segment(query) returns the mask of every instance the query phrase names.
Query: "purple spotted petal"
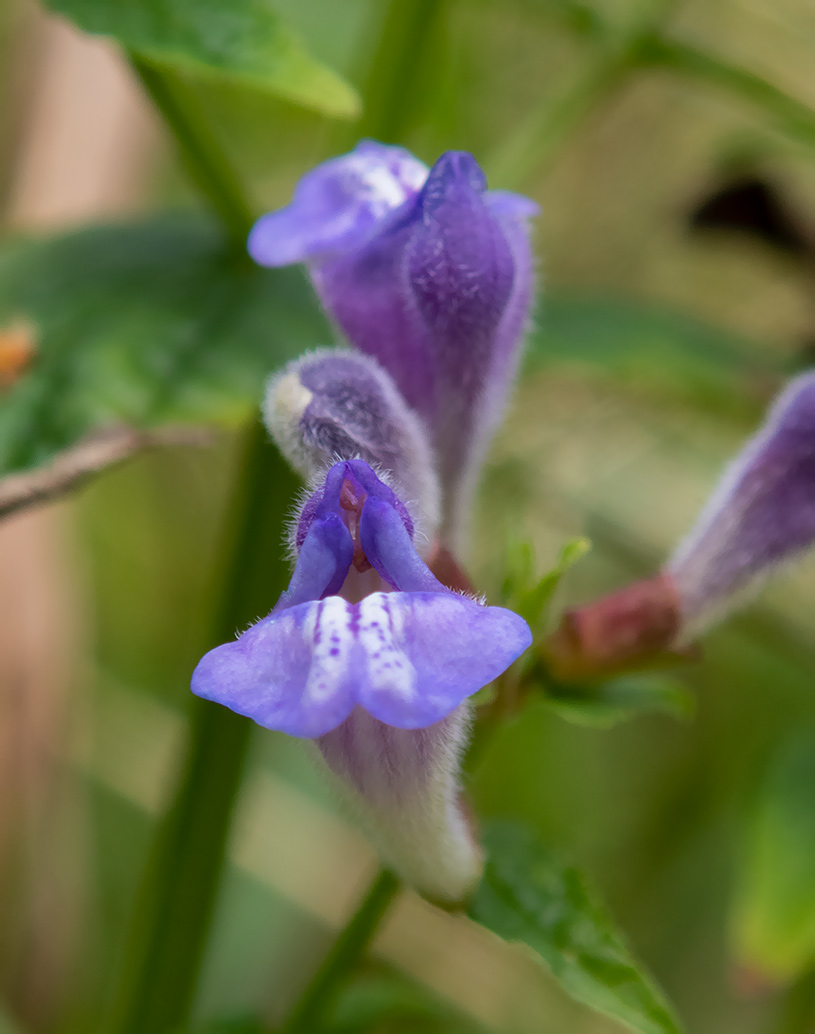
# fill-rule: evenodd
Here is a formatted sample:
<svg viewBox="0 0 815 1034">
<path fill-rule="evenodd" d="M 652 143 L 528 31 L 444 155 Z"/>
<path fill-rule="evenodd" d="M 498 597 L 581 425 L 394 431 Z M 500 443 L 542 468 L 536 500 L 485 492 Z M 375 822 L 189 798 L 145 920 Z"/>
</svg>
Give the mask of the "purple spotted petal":
<svg viewBox="0 0 815 1034">
<path fill-rule="evenodd" d="M 339 725 L 349 714 L 355 703 L 357 668 L 353 639 L 347 635 L 348 624 L 347 603 L 333 595 L 322 602 L 304 603 L 271 615 L 257 623 L 236 641 L 215 648 L 204 656 L 192 675 L 192 691 L 198 696 L 220 703 L 268 728 L 305 738 L 319 737 Z"/>
<path fill-rule="evenodd" d="M 815 372 L 796 378 L 776 401 L 764 426 L 731 465 L 692 533 L 680 546 L 667 568 L 679 593 L 686 622 L 694 632 L 734 602 L 734 598 L 777 565 L 795 557 L 815 544 Z"/>
<path fill-rule="evenodd" d="M 352 152 L 323 163 L 301 178 L 297 185 L 291 205 L 262 217 L 252 229 L 248 243 L 249 254 L 261 265 L 278 266 L 312 261 L 362 245 L 378 227 L 383 218 L 417 193 L 427 175 L 427 167 L 402 148 L 386 146 L 372 141 L 362 141 Z"/>
<path fill-rule="evenodd" d="M 238 641 L 215 648 L 202 659 L 193 676 L 192 687 L 195 694 L 221 703 L 271 729 L 306 738 L 317 738 L 339 725 L 357 703 L 379 720 L 399 728 L 421 728 L 441 720 L 468 697 L 498 676 L 530 645 L 531 635 L 523 618 L 500 608 L 488 608 L 451 593 L 375 593 L 354 604 L 335 596 L 274 613 L 251 628 Z"/>
<path fill-rule="evenodd" d="M 525 621 L 513 612 L 498 607 L 484 607 L 471 600 L 452 593 L 375 593 L 358 603 L 359 639 L 365 653 L 365 668 L 357 690 L 359 704 L 374 717 L 397 728 L 412 729 L 430 726 L 452 712 L 459 704 L 504 672 L 531 644 L 531 634 Z"/>
</svg>

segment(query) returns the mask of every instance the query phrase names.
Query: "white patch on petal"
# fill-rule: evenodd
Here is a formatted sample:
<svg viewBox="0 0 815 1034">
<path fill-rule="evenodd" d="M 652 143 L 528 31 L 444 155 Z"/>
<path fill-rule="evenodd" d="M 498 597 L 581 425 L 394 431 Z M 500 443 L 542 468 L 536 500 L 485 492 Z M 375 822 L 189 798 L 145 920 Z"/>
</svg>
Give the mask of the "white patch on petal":
<svg viewBox="0 0 815 1034">
<path fill-rule="evenodd" d="M 351 652 L 355 638 L 352 631 L 353 616 L 351 605 L 340 597 L 330 596 L 311 608 L 303 627 L 303 639 L 312 644 L 312 659 L 305 685 L 304 699 L 314 704 L 322 703 L 334 693 L 338 683 L 342 681 L 348 670 Z"/>
<path fill-rule="evenodd" d="M 349 176 L 349 194 L 364 202 L 374 217 L 381 218 L 400 205 L 413 193 L 421 188 L 427 176 L 427 167 L 416 160 L 400 162 L 395 168 L 383 163 L 381 158 L 373 159 L 370 155 L 350 155 L 344 164 L 344 170 Z"/>
<path fill-rule="evenodd" d="M 359 641 L 366 653 L 368 679 L 373 691 L 383 690 L 392 696 L 399 696 L 407 701 L 416 695 L 416 670 L 406 655 L 397 644 L 402 640 L 403 618 L 401 608 L 391 606 L 388 593 L 379 592 L 364 598 L 359 605 Z"/>
</svg>

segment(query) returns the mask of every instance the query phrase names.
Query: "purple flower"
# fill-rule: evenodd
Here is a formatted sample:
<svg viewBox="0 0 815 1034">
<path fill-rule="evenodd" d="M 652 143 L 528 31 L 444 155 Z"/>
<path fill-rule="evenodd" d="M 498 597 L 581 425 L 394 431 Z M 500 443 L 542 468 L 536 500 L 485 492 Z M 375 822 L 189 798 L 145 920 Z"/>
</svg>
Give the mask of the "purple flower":
<svg viewBox="0 0 815 1034">
<path fill-rule="evenodd" d="M 815 544 L 815 372 L 796 378 L 774 403 L 763 426 L 726 471 L 719 486 L 692 531 L 666 567 L 681 600 L 684 638 L 690 637 L 724 613 L 777 566 L 791 560 Z"/>
<path fill-rule="evenodd" d="M 407 500 L 420 522 L 422 538 L 426 541 L 436 534 L 439 520 L 439 488 L 431 449 L 422 422 L 407 406 L 387 373 L 370 357 L 339 349 L 321 349 L 291 362 L 268 383 L 263 408 L 266 425 L 290 464 L 308 479 L 336 458 L 360 458 L 380 472 L 386 472 L 401 498 Z"/>
<path fill-rule="evenodd" d="M 313 498 L 292 582 L 271 613 L 236 640 L 208 652 L 193 675 L 193 691 L 250 717 L 263 726 L 300 737 L 317 738 L 333 730 L 358 706 L 383 723 L 402 729 L 424 728 L 443 719 L 466 699 L 503 672 L 531 644 L 527 624 L 514 613 L 458 595 L 441 584 L 422 561 L 412 543 L 413 524 L 403 504 L 363 460 L 337 462 Z M 360 568 L 371 567 L 380 581 L 376 589 L 356 601 Z"/>
<path fill-rule="evenodd" d="M 316 741 L 329 767 L 347 788 L 385 859 L 429 896 L 452 902 L 462 899 L 480 874 L 480 855 L 457 800 L 458 757 L 469 720 L 464 701 L 503 672 L 532 643 L 527 623 L 515 613 L 457 594 L 439 582 L 420 557 L 413 543 L 414 523 L 405 505 L 362 459 L 335 462 L 303 506 L 293 535 L 299 552 L 291 582 L 271 613 L 235 641 L 215 648 L 202 659 L 192 676 L 193 693 L 220 703 L 268 728 Z"/>
<path fill-rule="evenodd" d="M 301 180 L 289 207 L 263 217 L 250 234 L 249 249 L 256 261 L 269 266 L 305 262 L 324 305 L 352 344 L 377 359 L 393 378 L 404 399 L 424 419 L 443 487 L 442 540 L 454 543 L 461 537 L 478 469 L 490 437 L 500 417 L 516 368 L 532 299 L 533 275 L 527 224 L 538 208 L 530 199 L 509 193 L 487 191 L 484 175 L 472 156 L 464 152 L 445 152 L 430 171 L 402 149 L 363 140 L 353 152 L 320 165 Z"/>
</svg>

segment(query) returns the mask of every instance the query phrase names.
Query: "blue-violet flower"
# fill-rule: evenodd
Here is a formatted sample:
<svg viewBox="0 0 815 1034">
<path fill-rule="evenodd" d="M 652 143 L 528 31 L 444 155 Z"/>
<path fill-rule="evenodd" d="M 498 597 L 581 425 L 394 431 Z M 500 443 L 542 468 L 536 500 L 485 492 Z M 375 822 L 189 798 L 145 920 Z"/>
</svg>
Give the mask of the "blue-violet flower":
<svg viewBox="0 0 815 1034">
<path fill-rule="evenodd" d="M 487 191 L 485 177 L 474 158 L 465 152 L 446 152 L 430 170 L 405 150 L 364 140 L 350 153 L 320 165 L 300 180 L 290 206 L 261 218 L 250 235 L 249 251 L 264 266 L 304 262 L 326 309 L 353 345 L 377 359 L 392 377 L 405 400 L 424 420 L 443 486 L 441 538 L 454 547 L 461 542 L 477 472 L 490 437 L 499 420 L 518 363 L 521 340 L 529 318 L 534 278 L 527 224 L 538 208 L 530 199 L 506 192 Z"/>
<path fill-rule="evenodd" d="M 777 566 L 794 559 L 815 544 L 815 373 L 803 374 L 791 382 L 774 403 L 763 426 L 730 465 L 691 533 L 679 547 L 665 569 L 673 583 L 681 604 L 683 639 L 692 637 L 731 608 Z"/>
<path fill-rule="evenodd" d="M 404 504 L 364 461 L 355 459 L 336 462 L 303 507 L 295 534 L 300 549 L 291 582 L 271 613 L 233 642 L 217 647 L 203 658 L 193 674 L 192 691 L 250 717 L 265 727 L 316 741 L 327 763 L 352 791 L 383 856 L 429 896 L 450 902 L 462 899 L 480 873 L 481 858 L 457 801 L 458 750 L 469 719 L 460 704 L 499 675 L 531 644 L 531 634 L 523 619 L 509 611 L 457 594 L 439 582 L 420 558 L 412 542 L 414 524 Z"/>
</svg>

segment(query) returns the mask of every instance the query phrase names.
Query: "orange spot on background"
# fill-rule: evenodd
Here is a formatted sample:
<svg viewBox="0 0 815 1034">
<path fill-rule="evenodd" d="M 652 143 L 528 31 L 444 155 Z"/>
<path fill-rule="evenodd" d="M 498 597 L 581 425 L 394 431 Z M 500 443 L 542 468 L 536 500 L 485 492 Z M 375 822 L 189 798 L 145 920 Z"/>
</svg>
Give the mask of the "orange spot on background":
<svg viewBox="0 0 815 1034">
<path fill-rule="evenodd" d="M 19 321 L 5 328 L 0 328 L 0 387 L 7 387 L 14 383 L 22 374 L 28 366 L 36 353 L 36 343 L 33 329 L 27 322 Z"/>
</svg>

